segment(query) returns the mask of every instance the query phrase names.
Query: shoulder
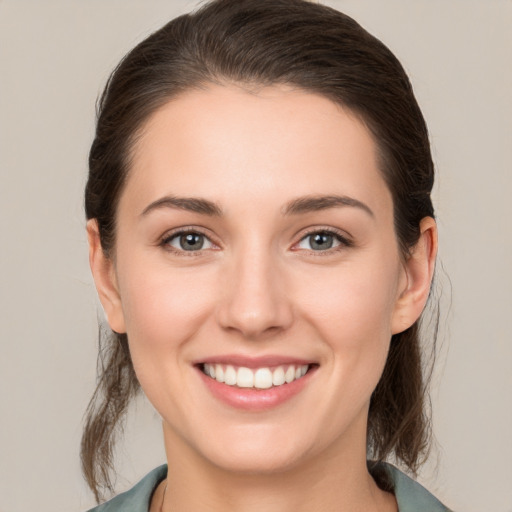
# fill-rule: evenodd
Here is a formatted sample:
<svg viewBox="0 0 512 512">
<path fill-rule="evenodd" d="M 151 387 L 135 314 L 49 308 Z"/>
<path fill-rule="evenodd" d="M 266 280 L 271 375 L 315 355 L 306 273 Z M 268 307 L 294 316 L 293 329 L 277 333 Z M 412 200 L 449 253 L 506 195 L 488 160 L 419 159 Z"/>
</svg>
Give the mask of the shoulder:
<svg viewBox="0 0 512 512">
<path fill-rule="evenodd" d="M 131 489 L 96 507 L 87 512 L 148 512 L 151 497 L 156 487 L 167 475 L 167 465 L 162 465 L 149 473 Z"/>
<path fill-rule="evenodd" d="M 384 470 L 390 478 L 394 489 L 394 493 L 398 504 L 399 512 L 450 512 L 450 510 L 420 484 L 409 477 L 401 471 L 392 465 L 387 463 L 378 464 L 379 469 Z"/>
</svg>

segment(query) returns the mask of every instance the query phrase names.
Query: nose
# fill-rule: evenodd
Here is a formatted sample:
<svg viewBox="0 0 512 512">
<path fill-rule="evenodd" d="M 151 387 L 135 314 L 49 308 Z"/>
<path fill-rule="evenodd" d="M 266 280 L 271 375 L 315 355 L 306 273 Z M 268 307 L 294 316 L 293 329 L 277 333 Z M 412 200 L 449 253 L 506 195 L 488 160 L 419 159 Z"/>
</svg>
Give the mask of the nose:
<svg viewBox="0 0 512 512">
<path fill-rule="evenodd" d="M 293 321 L 293 310 L 290 298 L 286 294 L 286 288 L 282 271 L 269 250 L 252 251 L 248 249 L 233 257 L 228 270 L 222 277 L 223 281 L 217 312 L 217 321 L 224 330 L 236 332 L 249 340 L 266 339 L 288 329 Z"/>
</svg>

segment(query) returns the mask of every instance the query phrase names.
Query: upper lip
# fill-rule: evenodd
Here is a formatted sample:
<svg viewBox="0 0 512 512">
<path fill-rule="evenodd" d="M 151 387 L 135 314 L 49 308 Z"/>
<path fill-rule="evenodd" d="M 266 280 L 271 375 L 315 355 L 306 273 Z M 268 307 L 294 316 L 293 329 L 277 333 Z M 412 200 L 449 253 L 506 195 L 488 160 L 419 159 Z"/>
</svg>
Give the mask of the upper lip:
<svg viewBox="0 0 512 512">
<path fill-rule="evenodd" d="M 269 355 L 254 357 L 250 357 L 237 354 L 227 354 L 223 355 L 213 356 L 198 360 L 193 363 L 194 365 L 207 364 L 223 364 L 241 367 L 254 368 L 269 367 L 285 365 L 308 365 L 315 364 L 315 362 L 311 360 L 291 356 L 277 355 Z"/>
</svg>

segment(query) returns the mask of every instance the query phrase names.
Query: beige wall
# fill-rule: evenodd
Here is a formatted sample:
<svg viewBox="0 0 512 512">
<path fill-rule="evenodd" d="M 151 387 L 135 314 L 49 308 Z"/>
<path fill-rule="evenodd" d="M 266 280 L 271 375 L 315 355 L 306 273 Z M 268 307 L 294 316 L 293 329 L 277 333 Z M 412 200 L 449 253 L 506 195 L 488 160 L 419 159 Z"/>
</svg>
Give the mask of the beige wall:
<svg viewBox="0 0 512 512">
<path fill-rule="evenodd" d="M 95 99 L 111 68 L 132 45 L 168 19 L 195 6 L 195 1 L 147 0 L 0 0 L 0 404 L 0 512 L 79 512 L 94 503 L 80 476 L 78 452 L 82 416 L 95 380 L 96 299 L 87 264 L 82 201 L 88 147 L 92 137 Z M 512 1 L 506 0 L 342 0 L 326 2 L 345 11 L 382 39 L 394 50 L 409 72 L 430 127 L 438 175 L 436 199 L 441 235 L 441 261 L 453 284 L 453 296 L 434 394 L 435 430 L 439 445 L 437 476 L 432 461 L 420 479 L 459 512 L 512 512 L 512 226 Z M 142 400 L 129 423 L 127 439 L 120 453 L 120 490 L 164 460 L 157 415 Z"/>
</svg>

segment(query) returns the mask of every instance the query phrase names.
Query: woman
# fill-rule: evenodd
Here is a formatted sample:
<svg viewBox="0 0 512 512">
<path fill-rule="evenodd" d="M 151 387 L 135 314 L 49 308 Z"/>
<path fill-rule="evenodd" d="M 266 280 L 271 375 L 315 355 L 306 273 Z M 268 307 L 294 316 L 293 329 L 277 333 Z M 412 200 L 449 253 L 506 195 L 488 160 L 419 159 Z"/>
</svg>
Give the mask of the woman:
<svg viewBox="0 0 512 512">
<path fill-rule="evenodd" d="M 299 0 L 219 0 L 208 3 L 196 13 L 175 19 L 134 48 L 114 71 L 101 100 L 96 135 L 90 154 L 90 172 L 85 197 L 91 268 L 112 333 L 105 342 L 99 384 L 90 406 L 82 446 L 83 471 L 99 502 L 101 487 L 108 488 L 114 430 L 140 386 L 162 418 L 168 464 L 153 471 L 134 488 L 94 510 L 101 511 L 287 510 L 447 511 L 431 494 L 383 460 L 392 457 L 414 473 L 429 449 L 429 428 L 418 323 L 428 298 L 435 265 L 437 234 L 431 198 L 433 168 L 426 126 L 403 68 L 389 50 L 347 16 L 323 6 Z"/>
</svg>

